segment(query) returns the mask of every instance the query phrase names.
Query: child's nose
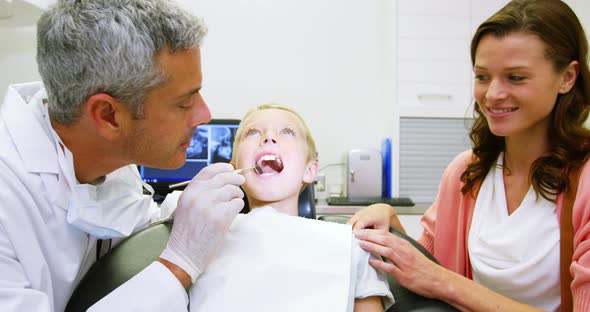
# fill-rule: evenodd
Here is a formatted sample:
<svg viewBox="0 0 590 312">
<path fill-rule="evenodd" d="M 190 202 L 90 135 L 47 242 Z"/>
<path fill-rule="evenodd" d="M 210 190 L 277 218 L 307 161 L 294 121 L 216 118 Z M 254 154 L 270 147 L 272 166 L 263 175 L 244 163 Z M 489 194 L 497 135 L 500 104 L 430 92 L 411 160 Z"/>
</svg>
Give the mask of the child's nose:
<svg viewBox="0 0 590 312">
<path fill-rule="evenodd" d="M 276 136 L 275 136 L 273 131 L 266 131 L 264 134 L 264 136 L 262 142 L 264 144 L 268 144 L 268 143 L 272 144 L 276 144 L 277 143 Z"/>
<path fill-rule="evenodd" d="M 263 143 L 265 144 L 270 143 L 275 144 L 277 143 L 276 139 L 275 139 L 271 137 L 266 137 L 265 139 L 264 137 Z"/>
</svg>

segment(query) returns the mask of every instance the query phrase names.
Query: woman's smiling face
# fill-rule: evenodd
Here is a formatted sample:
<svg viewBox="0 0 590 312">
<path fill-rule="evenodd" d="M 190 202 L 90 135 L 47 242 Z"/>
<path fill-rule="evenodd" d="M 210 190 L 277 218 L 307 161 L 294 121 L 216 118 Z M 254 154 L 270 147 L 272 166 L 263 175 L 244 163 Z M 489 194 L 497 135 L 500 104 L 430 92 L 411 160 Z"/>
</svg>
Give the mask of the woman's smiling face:
<svg viewBox="0 0 590 312">
<path fill-rule="evenodd" d="M 475 77 L 474 88 L 474 96 L 481 110 L 487 119 L 490 129 L 495 135 L 503 137 L 537 135 L 546 135 L 549 125 L 551 113 L 555 105 L 558 94 L 562 93 L 563 73 L 558 73 L 551 62 L 545 56 L 546 48 L 544 43 L 535 35 L 523 33 L 512 33 L 501 37 L 486 35 L 481 39 L 476 50 L 474 70 Z"/>
</svg>

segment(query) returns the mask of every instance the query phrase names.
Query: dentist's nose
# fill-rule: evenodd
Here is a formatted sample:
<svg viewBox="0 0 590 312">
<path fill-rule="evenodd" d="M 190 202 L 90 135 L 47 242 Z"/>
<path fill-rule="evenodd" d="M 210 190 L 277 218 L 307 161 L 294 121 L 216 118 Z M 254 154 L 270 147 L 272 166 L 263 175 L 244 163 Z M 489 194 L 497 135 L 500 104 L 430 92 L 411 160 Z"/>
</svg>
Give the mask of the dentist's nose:
<svg viewBox="0 0 590 312">
<path fill-rule="evenodd" d="M 193 114 L 190 118 L 189 122 L 191 127 L 196 127 L 202 124 L 208 123 L 211 119 L 211 114 L 208 106 L 200 94 L 196 94 L 196 103 L 193 109 Z"/>
</svg>

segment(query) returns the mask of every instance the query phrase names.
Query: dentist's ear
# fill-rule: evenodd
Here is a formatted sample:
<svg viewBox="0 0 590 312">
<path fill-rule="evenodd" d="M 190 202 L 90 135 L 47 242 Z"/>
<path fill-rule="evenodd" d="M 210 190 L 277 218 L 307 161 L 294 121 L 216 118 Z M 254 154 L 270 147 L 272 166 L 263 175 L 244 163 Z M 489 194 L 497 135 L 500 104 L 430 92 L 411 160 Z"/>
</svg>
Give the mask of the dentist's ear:
<svg viewBox="0 0 590 312">
<path fill-rule="evenodd" d="M 122 132 L 123 125 L 125 118 L 125 114 L 130 119 L 130 113 L 125 111 L 125 109 L 121 103 L 113 97 L 104 93 L 99 93 L 89 97 L 83 107 L 83 116 L 87 121 L 91 122 L 99 135 L 109 140 L 114 140 L 120 136 Z"/>
<path fill-rule="evenodd" d="M 318 173 L 318 162 L 317 160 L 313 160 L 309 162 L 308 162 L 303 178 L 303 182 L 304 182 L 308 184 L 313 183 Z"/>
</svg>

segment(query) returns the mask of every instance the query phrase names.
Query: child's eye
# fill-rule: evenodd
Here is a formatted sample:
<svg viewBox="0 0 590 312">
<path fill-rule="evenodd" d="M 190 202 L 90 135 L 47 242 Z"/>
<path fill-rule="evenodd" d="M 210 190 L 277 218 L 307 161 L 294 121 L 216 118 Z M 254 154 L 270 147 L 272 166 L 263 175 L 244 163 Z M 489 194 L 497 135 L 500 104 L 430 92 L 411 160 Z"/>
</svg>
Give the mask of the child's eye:
<svg viewBox="0 0 590 312">
<path fill-rule="evenodd" d="M 284 134 L 294 136 L 295 134 L 294 130 L 290 128 L 283 128 L 285 129 L 281 130 L 281 134 Z"/>
<path fill-rule="evenodd" d="M 250 136 L 257 135 L 260 133 L 258 130 L 254 129 L 248 129 L 250 130 L 246 131 L 245 135 L 246 137 Z"/>
</svg>

